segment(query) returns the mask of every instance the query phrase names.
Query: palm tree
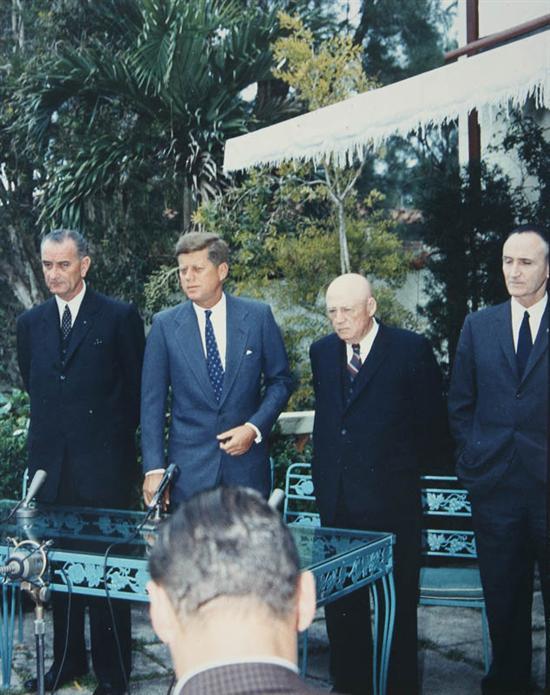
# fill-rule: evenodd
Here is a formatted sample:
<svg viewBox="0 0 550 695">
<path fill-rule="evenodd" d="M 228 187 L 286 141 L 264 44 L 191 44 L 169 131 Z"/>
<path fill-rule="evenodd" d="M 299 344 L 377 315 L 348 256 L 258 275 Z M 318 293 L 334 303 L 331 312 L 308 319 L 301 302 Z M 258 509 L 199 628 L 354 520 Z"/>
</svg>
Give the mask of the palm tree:
<svg viewBox="0 0 550 695">
<path fill-rule="evenodd" d="M 105 0 L 94 8 L 95 31 L 78 45 L 62 44 L 57 48 L 53 62 L 49 59 L 38 75 L 24 87 L 22 94 L 26 142 L 45 148 L 48 174 L 40 189 L 43 196 L 42 221 L 80 225 L 89 202 L 96 196 L 123 190 L 130 179 L 164 189 L 165 207 L 181 215 L 183 230 L 190 228 L 192 212 L 197 203 L 216 194 L 225 183 L 219 164 L 224 141 L 249 129 L 255 118 L 254 104 L 242 97 L 244 88 L 268 78 L 271 61 L 270 45 L 277 30 L 276 15 L 251 3 L 251 9 L 234 0 Z"/>
</svg>

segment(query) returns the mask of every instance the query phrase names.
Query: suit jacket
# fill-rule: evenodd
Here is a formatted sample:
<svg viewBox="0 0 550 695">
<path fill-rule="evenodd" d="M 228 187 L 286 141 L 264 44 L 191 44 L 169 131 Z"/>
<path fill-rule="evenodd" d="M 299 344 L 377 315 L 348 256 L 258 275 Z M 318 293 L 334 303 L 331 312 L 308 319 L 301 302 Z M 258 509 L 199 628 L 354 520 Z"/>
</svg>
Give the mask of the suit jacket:
<svg viewBox="0 0 550 695">
<path fill-rule="evenodd" d="M 47 471 L 47 479 L 38 496 L 41 501 L 52 502 L 56 500 L 62 465 L 68 465 L 79 495 L 93 506 L 116 506 L 128 497 L 132 475 L 136 471 L 135 432 L 139 419 L 140 376 L 144 346 L 144 333 L 142 321 L 135 307 L 97 293 L 88 286 L 72 329 L 65 360 L 61 360 L 61 339 L 59 313 L 54 297 L 20 315 L 17 321 L 17 343 L 19 366 L 25 387 L 30 396 L 31 412 L 28 440 L 28 464 L 31 477 L 39 467 Z"/>
<path fill-rule="evenodd" d="M 547 473 L 548 403 L 548 305 L 544 314 L 522 378 L 519 377 L 513 339 L 510 300 L 502 304 L 481 310 L 466 317 L 459 341 L 453 369 L 448 401 L 451 430 L 456 444 L 457 473 L 466 488 L 475 493 L 484 494 L 493 487 L 504 473 L 515 455 L 537 480 L 546 481 Z"/>
<path fill-rule="evenodd" d="M 289 669 L 279 665 L 259 662 L 234 664 L 212 668 L 201 672 L 194 676 L 185 684 L 181 690 L 175 690 L 174 695 L 257 695 L 261 693 L 268 693 L 272 695 L 318 695 L 324 691 L 310 687 L 295 673 Z"/>
<path fill-rule="evenodd" d="M 444 440 L 445 412 L 442 400 L 440 372 L 428 341 L 415 333 L 381 325 L 368 356 L 355 379 L 351 399 L 345 395 L 350 383 L 346 374 L 346 344 L 334 333 L 314 343 L 310 350 L 316 403 L 313 436 L 314 453 L 312 470 L 318 505 L 323 525 L 333 525 L 340 490 L 355 521 L 360 519 L 364 527 L 393 529 L 396 522 L 418 519 L 420 513 L 419 472 L 421 464 L 428 464 L 441 455 Z"/>
<path fill-rule="evenodd" d="M 272 426 L 289 398 L 292 382 L 286 353 L 280 331 L 267 304 L 227 295 L 227 330 L 226 363 L 222 395 L 218 404 L 209 378 L 195 310 L 189 301 L 155 315 L 146 346 L 142 384 L 142 445 L 144 472 L 165 467 L 164 430 L 167 395 L 171 387 L 171 416 L 168 447 L 168 462 L 177 464 L 180 470 L 171 498 L 177 502 L 218 484 L 252 486 L 267 496 L 270 486 L 267 439 Z M 249 421 L 262 433 L 262 443 L 252 445 L 248 453 L 235 457 L 229 456 L 220 449 L 215 435 Z"/>
</svg>

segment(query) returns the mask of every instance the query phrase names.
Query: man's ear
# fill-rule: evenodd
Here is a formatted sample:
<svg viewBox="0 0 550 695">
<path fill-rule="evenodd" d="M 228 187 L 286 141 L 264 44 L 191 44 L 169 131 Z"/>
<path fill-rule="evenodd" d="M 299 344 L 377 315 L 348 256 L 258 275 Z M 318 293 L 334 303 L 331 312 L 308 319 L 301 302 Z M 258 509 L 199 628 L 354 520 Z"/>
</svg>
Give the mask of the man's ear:
<svg viewBox="0 0 550 695">
<path fill-rule="evenodd" d="M 369 316 L 372 317 L 375 315 L 377 308 L 377 304 L 376 299 L 372 296 L 370 296 L 367 301 L 367 305 L 368 311 Z"/>
<path fill-rule="evenodd" d="M 81 259 L 80 263 L 81 277 L 85 278 L 87 274 L 91 264 L 91 259 L 89 256 L 85 256 Z"/>
<path fill-rule="evenodd" d="M 316 607 L 316 597 L 315 580 L 313 574 L 309 571 L 305 571 L 300 574 L 297 586 L 297 594 L 296 598 L 297 612 L 297 630 L 301 632 L 307 629 L 312 622 L 315 615 Z"/>
<path fill-rule="evenodd" d="M 172 644 L 176 638 L 178 630 L 178 620 L 172 605 L 164 588 L 152 581 L 149 581 L 146 588 L 150 599 L 150 617 L 153 628 L 160 640 L 166 644 Z"/>
</svg>

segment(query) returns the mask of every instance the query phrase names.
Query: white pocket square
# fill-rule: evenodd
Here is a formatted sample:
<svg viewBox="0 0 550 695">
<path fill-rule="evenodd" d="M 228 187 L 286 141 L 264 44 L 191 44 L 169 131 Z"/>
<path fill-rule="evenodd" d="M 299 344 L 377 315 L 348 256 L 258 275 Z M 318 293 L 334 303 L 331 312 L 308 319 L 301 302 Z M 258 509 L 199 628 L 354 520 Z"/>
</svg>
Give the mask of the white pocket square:
<svg viewBox="0 0 550 695">
<path fill-rule="evenodd" d="M 248 355 L 252 354 L 254 352 L 250 349 L 247 349 L 245 354 Z"/>
</svg>

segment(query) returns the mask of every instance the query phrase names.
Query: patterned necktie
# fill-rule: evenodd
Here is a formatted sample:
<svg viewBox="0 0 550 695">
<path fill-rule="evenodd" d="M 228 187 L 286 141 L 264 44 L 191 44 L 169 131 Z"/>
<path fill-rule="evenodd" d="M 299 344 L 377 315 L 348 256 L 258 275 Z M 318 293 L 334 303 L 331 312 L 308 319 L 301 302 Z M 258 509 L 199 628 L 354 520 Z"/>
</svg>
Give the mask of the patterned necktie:
<svg viewBox="0 0 550 695">
<path fill-rule="evenodd" d="M 211 320 L 211 310 L 205 310 L 205 330 L 207 370 L 218 402 L 220 401 L 223 385 L 224 373 L 217 345 Z"/>
<path fill-rule="evenodd" d="M 66 341 L 70 333 L 72 326 L 72 319 L 71 312 L 69 308 L 68 304 L 66 304 L 62 317 L 61 328 L 62 337 L 63 341 Z"/>
<path fill-rule="evenodd" d="M 362 363 L 360 355 L 360 344 L 352 344 L 352 349 L 353 353 L 351 358 L 347 365 L 348 373 L 351 380 L 353 381 L 357 375 L 358 372 L 361 367 Z"/>
<path fill-rule="evenodd" d="M 521 379 L 524 372 L 533 344 L 529 320 L 529 314 L 526 310 L 520 327 L 518 338 L 517 349 L 516 354 L 519 374 Z"/>
</svg>

